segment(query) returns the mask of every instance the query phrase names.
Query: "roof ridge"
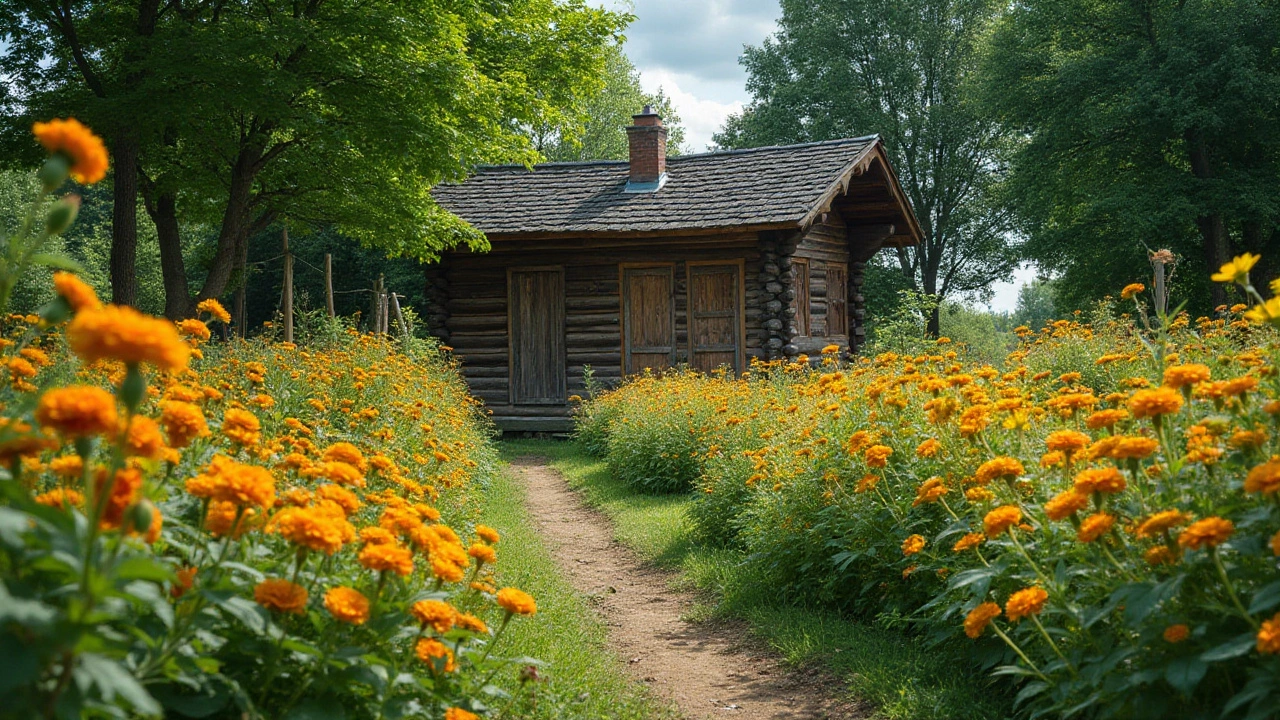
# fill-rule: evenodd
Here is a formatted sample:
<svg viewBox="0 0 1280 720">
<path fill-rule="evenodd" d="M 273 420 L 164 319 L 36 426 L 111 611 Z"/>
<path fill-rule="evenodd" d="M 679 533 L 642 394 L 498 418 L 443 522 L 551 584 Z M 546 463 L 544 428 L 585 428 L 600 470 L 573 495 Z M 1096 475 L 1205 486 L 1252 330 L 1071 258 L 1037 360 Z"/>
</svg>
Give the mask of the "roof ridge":
<svg viewBox="0 0 1280 720">
<path fill-rule="evenodd" d="M 769 151 L 790 150 L 822 146 L 832 146 L 850 143 L 863 143 L 879 139 L 879 133 L 850 138 L 842 138 L 785 145 L 774 145 L 728 150 L 719 150 L 670 156 L 666 159 L 668 163 L 690 159 L 749 154 Z M 629 166 L 628 160 L 592 160 L 588 161 L 558 161 L 533 164 L 532 169 L 545 168 L 565 168 L 619 166 Z M 517 163 L 509 164 L 481 164 L 475 166 L 475 171 L 510 170 L 529 170 L 530 166 Z"/>
</svg>

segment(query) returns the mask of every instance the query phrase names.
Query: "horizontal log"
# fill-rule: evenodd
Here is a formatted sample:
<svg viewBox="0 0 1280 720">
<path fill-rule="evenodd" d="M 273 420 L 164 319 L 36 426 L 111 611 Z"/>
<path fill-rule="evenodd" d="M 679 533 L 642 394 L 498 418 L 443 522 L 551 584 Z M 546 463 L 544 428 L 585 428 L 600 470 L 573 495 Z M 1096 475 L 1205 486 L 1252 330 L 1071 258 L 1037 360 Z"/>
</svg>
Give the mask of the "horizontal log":
<svg viewBox="0 0 1280 720">
<path fill-rule="evenodd" d="M 476 332 L 456 332 L 451 335 L 451 346 L 459 353 L 464 353 L 470 350 L 476 350 L 502 348 L 508 348 L 508 339 L 505 329 L 501 332 L 480 333 Z"/>
<path fill-rule="evenodd" d="M 491 405 L 489 408 L 495 416 L 510 417 L 571 417 L 576 403 L 571 404 L 566 401 L 564 404 L 551 404 L 531 405 L 511 404 L 507 403 Z"/>
<path fill-rule="evenodd" d="M 487 297 L 485 298 L 453 298 L 445 303 L 445 308 L 452 314 L 478 314 L 507 313 L 507 297 Z"/>
<path fill-rule="evenodd" d="M 569 418 L 541 417 L 520 417 L 500 416 L 494 415 L 493 420 L 496 426 L 505 433 L 535 432 L 544 433 L 570 433 L 573 429 L 573 421 Z"/>
<path fill-rule="evenodd" d="M 449 318 L 446 324 L 447 328 L 454 334 L 481 331 L 500 331 L 505 333 L 507 329 L 507 316 L 504 312 L 500 314 L 484 314 L 454 315 Z"/>
</svg>

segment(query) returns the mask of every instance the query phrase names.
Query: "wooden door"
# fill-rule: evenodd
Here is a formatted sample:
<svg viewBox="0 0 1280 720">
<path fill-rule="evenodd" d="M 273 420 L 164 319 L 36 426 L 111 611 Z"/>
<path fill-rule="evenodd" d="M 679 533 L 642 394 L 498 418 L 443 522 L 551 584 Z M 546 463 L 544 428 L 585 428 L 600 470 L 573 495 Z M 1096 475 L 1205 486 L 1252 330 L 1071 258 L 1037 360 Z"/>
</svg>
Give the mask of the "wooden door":
<svg viewBox="0 0 1280 720">
<path fill-rule="evenodd" d="M 536 267 L 532 268 L 513 268 L 508 271 L 508 300 L 510 396 L 512 404 L 561 404 L 566 403 L 565 297 L 563 268 L 557 267 Z"/>
<path fill-rule="evenodd" d="M 830 262 L 826 266 L 827 332 L 828 336 L 848 336 L 848 305 L 847 301 L 848 287 L 847 264 Z"/>
<path fill-rule="evenodd" d="M 638 373 L 647 368 L 661 370 L 675 365 L 676 350 L 674 304 L 674 266 L 670 264 L 633 266 L 625 265 L 621 266 L 623 370 L 628 374 Z"/>
<path fill-rule="evenodd" d="M 689 360 L 691 367 L 706 372 L 728 365 L 736 372 L 741 372 L 743 363 L 742 330 L 744 297 L 743 292 L 743 264 L 739 263 L 688 263 L 689 323 Z"/>
<path fill-rule="evenodd" d="M 810 284 L 811 283 L 810 264 L 809 259 L 795 258 L 793 262 L 794 290 L 796 312 L 794 326 L 796 336 L 806 337 L 810 335 L 811 327 Z"/>
</svg>

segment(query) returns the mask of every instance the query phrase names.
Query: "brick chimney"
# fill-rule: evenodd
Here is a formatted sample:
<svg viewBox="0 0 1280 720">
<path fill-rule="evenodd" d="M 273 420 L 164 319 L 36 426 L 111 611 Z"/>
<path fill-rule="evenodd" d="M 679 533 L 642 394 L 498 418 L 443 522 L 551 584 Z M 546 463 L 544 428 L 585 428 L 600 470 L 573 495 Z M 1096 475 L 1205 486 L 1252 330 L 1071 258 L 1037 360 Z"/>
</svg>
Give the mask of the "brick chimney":
<svg viewBox="0 0 1280 720">
<path fill-rule="evenodd" d="M 667 132 L 660 118 L 651 105 L 646 105 L 641 113 L 633 116 L 633 125 L 626 128 L 629 146 L 630 173 L 625 192 L 654 192 L 662 187 L 666 180 L 666 146 Z"/>
</svg>

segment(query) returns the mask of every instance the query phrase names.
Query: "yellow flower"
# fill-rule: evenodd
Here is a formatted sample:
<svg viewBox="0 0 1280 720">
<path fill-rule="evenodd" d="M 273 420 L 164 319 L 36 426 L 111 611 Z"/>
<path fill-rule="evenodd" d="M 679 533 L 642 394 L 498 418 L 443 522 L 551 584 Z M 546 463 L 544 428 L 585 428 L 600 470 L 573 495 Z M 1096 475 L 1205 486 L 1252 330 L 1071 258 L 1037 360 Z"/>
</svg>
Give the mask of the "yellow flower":
<svg viewBox="0 0 1280 720">
<path fill-rule="evenodd" d="M 94 184 L 104 179 L 108 166 L 108 153 L 102 140 L 87 127 L 74 118 L 68 118 L 34 123 L 32 130 L 37 139 L 49 153 L 63 155 L 68 161 L 71 176 L 81 184 Z"/>
<path fill-rule="evenodd" d="M 1203 519 L 1191 525 L 1179 535 L 1178 542 L 1181 547 L 1195 550 L 1205 547 L 1213 548 L 1223 543 L 1233 535 L 1235 528 L 1231 521 L 1216 516 Z"/>
<path fill-rule="evenodd" d="M 1023 474 L 1025 470 L 1020 461 L 1011 457 L 1000 456 L 984 462 L 975 473 L 975 479 L 980 483 L 984 484 L 999 478 L 1012 479 Z"/>
<path fill-rule="evenodd" d="M 1163 385 L 1177 389 L 1207 381 L 1211 378 L 1211 370 L 1206 364 L 1190 363 L 1171 366 L 1166 369 L 1163 375 Z"/>
<path fill-rule="evenodd" d="M 496 599 L 498 605 L 509 613 L 528 616 L 535 615 L 537 608 L 534 599 L 526 593 L 515 588 L 508 587 L 498 591 Z"/>
<path fill-rule="evenodd" d="M 444 720 L 480 720 L 480 716 L 463 709 L 455 707 L 451 707 L 446 710 Z"/>
<path fill-rule="evenodd" d="M 1108 494 L 1122 492 L 1126 487 L 1126 482 L 1124 477 L 1116 468 L 1109 468 L 1086 469 L 1077 474 L 1074 479 L 1074 490 L 1087 495 L 1095 492 Z"/>
<path fill-rule="evenodd" d="M 1273 460 L 1254 467 L 1247 475 L 1244 485 L 1245 492 L 1256 492 L 1266 494 L 1273 494 L 1280 491 L 1280 461 Z"/>
<path fill-rule="evenodd" d="M 205 323 L 197 319 L 184 319 L 177 323 L 178 330 L 183 335 L 189 336 L 202 341 L 207 341 L 212 337 L 209 329 Z"/>
<path fill-rule="evenodd" d="M 918 488 L 916 497 L 912 504 L 913 507 L 938 501 L 948 490 L 941 477 L 932 477 L 927 480 Z"/>
<path fill-rule="evenodd" d="M 480 543 L 474 543 L 468 549 L 468 555 L 477 560 L 478 564 L 492 564 L 496 562 L 496 553 L 492 547 L 486 544 Z"/>
<path fill-rule="evenodd" d="M 1144 291 L 1146 287 L 1141 283 L 1131 283 L 1124 287 L 1121 292 L 1121 300 L 1127 300 Z"/>
<path fill-rule="evenodd" d="M 301 614 L 305 612 L 308 596 L 305 588 L 283 579 L 266 579 L 256 586 L 254 592 L 254 598 L 257 603 L 267 609 L 287 613 Z"/>
<path fill-rule="evenodd" d="M 366 622 L 369 616 L 370 604 L 368 599 L 361 593 L 349 587 L 334 587 L 325 594 L 324 605 L 334 618 L 342 622 L 355 625 L 360 625 Z"/>
<path fill-rule="evenodd" d="M 486 543 L 495 544 L 499 542 L 500 537 L 497 531 L 485 525 L 476 525 L 475 530 L 476 536 Z"/>
<path fill-rule="evenodd" d="M 1262 257 L 1246 252 L 1227 263 L 1222 265 L 1219 272 L 1212 275 L 1211 279 L 1216 282 L 1248 284 L 1249 271 Z"/>
<path fill-rule="evenodd" d="M 926 541 L 924 537 L 918 534 L 913 534 L 904 540 L 901 547 L 904 556 L 910 556 L 918 553 L 923 550 L 926 545 Z"/>
<path fill-rule="evenodd" d="M 153 460 L 160 457 L 164 448 L 164 442 L 159 425 L 153 419 L 136 414 L 132 419 L 126 433 L 125 446 L 129 455 Z"/>
<path fill-rule="evenodd" d="M 1248 321 L 1259 324 L 1263 324 L 1280 320 L 1280 296 L 1276 296 L 1271 298 L 1264 303 L 1255 306 L 1244 313 L 1243 317 Z"/>
<path fill-rule="evenodd" d="M 1177 391 L 1167 386 L 1154 389 L 1137 390 L 1127 402 L 1128 408 L 1135 418 L 1142 418 L 1177 413 L 1183 405 L 1183 398 Z"/>
<path fill-rule="evenodd" d="M 188 446 L 193 439 L 206 436 L 209 432 L 204 415 L 199 407 L 190 403 L 172 400 L 162 402 L 160 424 L 164 428 L 169 445 L 174 448 L 183 448 Z"/>
<path fill-rule="evenodd" d="M 41 426 L 55 430 L 67 437 L 84 437 L 101 434 L 112 434 L 119 428 L 115 397 L 101 388 L 89 386 L 69 386 L 48 391 L 41 396 L 35 415 Z"/>
<path fill-rule="evenodd" d="M 346 519 L 341 509 L 334 503 L 326 503 L 313 507 L 288 507 L 281 510 L 272 518 L 269 529 L 278 533 L 287 540 L 302 547 L 331 555 L 337 552 L 345 544 L 355 538 L 355 529 Z"/>
<path fill-rule="evenodd" d="M 1166 510 L 1154 514 L 1140 524 L 1135 532 L 1136 538 L 1143 539 L 1160 535 L 1190 520 L 1190 516 L 1178 510 Z"/>
<path fill-rule="evenodd" d="M 260 439 L 261 424 L 257 417 L 248 411 L 236 408 L 229 408 L 224 415 L 221 429 L 223 434 L 238 444 L 248 447 L 256 446 Z"/>
<path fill-rule="evenodd" d="M 1046 591 L 1038 587 L 1028 587 L 1014 593 L 1006 603 L 1005 611 L 1009 620 L 1015 622 L 1024 617 L 1037 615 L 1042 612 L 1048 596 Z"/>
<path fill-rule="evenodd" d="M 1002 614 L 1000 606 L 993 602 L 983 602 L 968 613 L 963 623 L 965 633 L 970 639 L 975 639 L 981 636 L 992 620 Z"/>
<path fill-rule="evenodd" d="M 952 550 L 955 552 L 961 552 L 976 547 L 985 541 L 985 536 L 981 533 L 965 533 L 953 546 Z"/>
<path fill-rule="evenodd" d="M 362 566 L 375 571 L 391 571 L 403 576 L 407 576 L 413 573 L 413 559 L 411 550 L 397 543 L 379 543 L 365 546 L 359 553 L 357 559 Z"/>
<path fill-rule="evenodd" d="M 441 642 L 433 638 L 420 638 L 415 647 L 415 651 L 419 659 L 431 667 L 433 673 L 442 672 L 452 672 L 455 668 L 454 653 Z"/>
<path fill-rule="evenodd" d="M 1045 504 L 1045 511 L 1048 518 L 1053 521 L 1061 521 L 1073 515 L 1086 507 L 1089 501 L 1089 496 L 1073 489 L 1069 489 L 1060 493 Z"/>
<path fill-rule="evenodd" d="M 68 346 L 88 363 L 103 359 L 119 360 L 127 364 L 149 363 L 162 370 L 175 371 L 187 367 L 191 348 L 181 340 L 174 325 L 168 321 L 150 317 L 124 306 L 109 305 L 96 309 L 87 309 L 78 313 L 67 327 L 65 334 Z"/>
<path fill-rule="evenodd" d="M 1022 512 L 1017 506 L 1006 505 L 994 509 L 987 513 L 984 519 L 984 529 L 988 537 L 993 538 L 998 536 L 1022 521 Z"/>
<path fill-rule="evenodd" d="M 888 458 L 894 452 L 891 447 L 883 445 L 873 445 L 865 450 L 864 456 L 867 466 L 875 468 L 882 468 L 886 466 Z"/>
<path fill-rule="evenodd" d="M 67 272 L 56 272 L 53 276 L 53 283 L 56 294 L 62 297 L 75 312 L 100 309 L 102 305 L 93 288 L 81 280 L 74 274 Z"/>
</svg>

